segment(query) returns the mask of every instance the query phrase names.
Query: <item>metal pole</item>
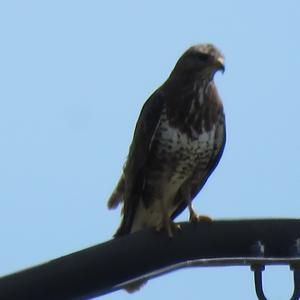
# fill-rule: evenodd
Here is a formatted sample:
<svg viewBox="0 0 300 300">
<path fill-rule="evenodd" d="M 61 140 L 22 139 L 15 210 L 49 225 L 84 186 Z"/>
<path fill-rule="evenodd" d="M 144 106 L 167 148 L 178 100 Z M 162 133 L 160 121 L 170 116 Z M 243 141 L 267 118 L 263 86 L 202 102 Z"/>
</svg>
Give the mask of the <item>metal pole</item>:
<svg viewBox="0 0 300 300">
<path fill-rule="evenodd" d="M 300 219 L 264 219 L 260 220 L 240 220 L 214 221 L 210 223 L 201 222 L 197 224 L 181 223 L 182 228 L 175 237 L 169 239 L 165 233 L 156 233 L 150 229 L 119 238 L 64 256 L 34 267 L 0 278 L 0 299 L 5 300 L 28 299 L 32 300 L 39 299 L 84 299 L 108 293 L 121 288 L 123 283 L 145 276 L 150 278 L 180 267 L 199 265 L 221 265 L 250 264 L 256 260 L 251 249 L 257 241 L 261 241 L 265 246 L 265 258 L 269 259 L 269 263 L 289 263 L 289 258 L 299 263 L 300 257 L 292 258 L 290 248 L 300 236 Z M 260 256 L 257 260 L 264 260 Z"/>
</svg>

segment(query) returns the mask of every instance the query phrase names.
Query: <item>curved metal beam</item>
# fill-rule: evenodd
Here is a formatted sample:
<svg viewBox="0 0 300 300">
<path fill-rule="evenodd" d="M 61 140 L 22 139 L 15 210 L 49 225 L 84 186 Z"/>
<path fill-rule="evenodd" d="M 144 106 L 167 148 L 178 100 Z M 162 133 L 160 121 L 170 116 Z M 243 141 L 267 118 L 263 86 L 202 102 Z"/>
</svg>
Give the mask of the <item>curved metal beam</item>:
<svg viewBox="0 0 300 300">
<path fill-rule="evenodd" d="M 210 223 L 200 223 L 196 224 L 181 223 L 182 230 L 174 237 L 170 239 L 166 234 L 160 234 L 147 230 L 119 238 L 58 258 L 43 264 L 0 278 L 0 299 L 6 300 L 23 299 L 84 299 L 108 293 L 121 288 L 124 284 L 140 278 L 151 278 L 179 268 L 193 266 L 253 265 L 258 262 L 265 264 L 300 264 L 300 256 L 294 254 L 293 249 L 296 240 L 300 238 L 300 219 L 262 219 L 260 220 L 238 220 L 214 221 Z M 253 245 L 259 241 L 265 245 L 264 257 L 253 255 Z"/>
</svg>

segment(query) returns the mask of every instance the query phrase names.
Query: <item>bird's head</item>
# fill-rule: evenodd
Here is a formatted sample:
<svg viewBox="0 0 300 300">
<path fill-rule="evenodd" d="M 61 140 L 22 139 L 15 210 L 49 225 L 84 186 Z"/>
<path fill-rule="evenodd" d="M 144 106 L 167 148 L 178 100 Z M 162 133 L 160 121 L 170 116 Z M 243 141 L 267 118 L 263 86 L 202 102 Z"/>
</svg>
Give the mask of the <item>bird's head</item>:
<svg viewBox="0 0 300 300">
<path fill-rule="evenodd" d="M 211 80 L 216 72 L 219 70 L 223 72 L 225 71 L 224 58 L 222 54 L 214 45 L 210 44 L 199 44 L 191 47 L 181 56 L 176 65 L 172 73 L 173 75 L 178 74 L 186 73 L 187 74 L 196 74 L 203 79 L 207 79 Z"/>
</svg>

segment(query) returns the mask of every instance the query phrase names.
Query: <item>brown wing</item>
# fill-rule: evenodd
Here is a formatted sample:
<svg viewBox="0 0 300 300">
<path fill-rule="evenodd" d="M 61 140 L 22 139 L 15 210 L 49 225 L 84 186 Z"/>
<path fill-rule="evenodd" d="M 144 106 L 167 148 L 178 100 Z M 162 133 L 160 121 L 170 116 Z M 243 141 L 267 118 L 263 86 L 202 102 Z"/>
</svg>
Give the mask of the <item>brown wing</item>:
<svg viewBox="0 0 300 300">
<path fill-rule="evenodd" d="M 136 210 L 142 193 L 144 182 L 144 170 L 148 157 L 151 148 L 151 144 L 155 135 L 156 130 L 159 124 L 161 114 L 164 104 L 164 100 L 160 91 L 160 89 L 156 90 L 145 103 L 140 114 L 135 130 L 133 140 L 130 147 L 128 157 L 124 171 L 124 194 L 123 196 L 124 202 L 122 223 L 114 236 L 119 236 L 130 232 L 131 227 Z"/>
<path fill-rule="evenodd" d="M 187 203 L 186 194 L 193 199 L 201 190 L 205 184 L 207 180 L 214 170 L 218 164 L 223 153 L 226 141 L 226 136 L 225 117 L 223 113 L 219 125 L 216 130 L 215 139 L 214 150 L 209 163 L 208 163 L 207 167 L 203 172 L 203 170 L 195 172 L 192 177 L 187 180 L 183 186 L 179 191 L 176 197 L 179 200 L 175 201 L 180 204 L 179 205 L 172 215 L 170 219 L 174 219 L 187 207 Z"/>
</svg>

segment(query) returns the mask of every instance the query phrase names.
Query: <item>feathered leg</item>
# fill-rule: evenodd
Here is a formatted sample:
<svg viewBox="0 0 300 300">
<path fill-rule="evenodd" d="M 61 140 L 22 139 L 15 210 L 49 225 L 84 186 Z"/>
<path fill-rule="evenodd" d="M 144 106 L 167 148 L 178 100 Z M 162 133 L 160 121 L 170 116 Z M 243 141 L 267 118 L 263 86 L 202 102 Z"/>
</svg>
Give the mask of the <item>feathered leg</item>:
<svg viewBox="0 0 300 300">
<path fill-rule="evenodd" d="M 165 205 L 163 201 L 159 201 L 159 202 L 161 206 L 162 218 L 162 222 L 160 225 L 156 227 L 156 231 L 159 231 L 166 230 L 168 237 L 171 238 L 178 232 L 181 228 L 179 224 L 177 224 L 171 220 L 167 212 Z"/>
</svg>

